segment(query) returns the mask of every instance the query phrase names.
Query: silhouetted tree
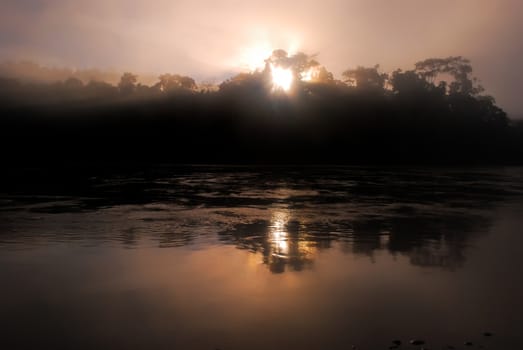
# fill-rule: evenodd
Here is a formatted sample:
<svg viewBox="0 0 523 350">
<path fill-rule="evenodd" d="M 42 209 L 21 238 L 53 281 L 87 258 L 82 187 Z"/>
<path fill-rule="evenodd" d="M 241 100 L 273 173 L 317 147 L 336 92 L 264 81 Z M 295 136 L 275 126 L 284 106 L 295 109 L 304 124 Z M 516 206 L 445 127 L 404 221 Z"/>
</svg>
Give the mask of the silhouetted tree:
<svg viewBox="0 0 523 350">
<path fill-rule="evenodd" d="M 268 79 L 265 73 L 253 72 L 255 73 L 240 73 L 233 77 L 225 81 L 219 85 L 219 90 L 223 92 L 229 91 L 256 92 L 267 92 L 269 83 Z"/>
<path fill-rule="evenodd" d="M 280 49 L 273 51 L 272 55 L 266 60 L 266 64 L 264 72 L 265 76 L 270 74 L 271 66 L 281 67 L 285 69 L 290 69 L 292 70 L 295 82 L 301 82 L 304 78 L 308 81 L 321 82 L 329 82 L 333 81 L 333 75 L 316 60 L 316 55 L 308 55 L 302 52 L 300 52 L 290 55 L 284 50 Z"/>
<path fill-rule="evenodd" d="M 434 83 L 437 78 L 442 74 L 446 74 L 451 76 L 453 80 L 448 86 L 448 92 L 452 94 L 477 95 L 484 91 L 483 87 L 477 83 L 477 79 L 471 77 L 472 71 L 472 67 L 469 60 L 459 56 L 443 58 L 431 58 L 415 63 L 415 71 L 422 77 L 430 83 Z"/>
<path fill-rule="evenodd" d="M 138 76 L 131 73 L 127 72 L 122 75 L 122 76 L 118 85 L 119 90 L 122 94 L 126 95 L 130 94 L 134 92 L 136 88 L 136 86 Z"/>
<path fill-rule="evenodd" d="M 403 71 L 400 69 L 394 71 L 391 75 L 390 79 L 390 83 L 392 91 L 406 96 L 411 96 L 426 92 L 430 90 L 433 85 L 425 80 L 416 72 L 411 70 L 407 71 Z"/>
<path fill-rule="evenodd" d="M 314 74 L 312 78 L 316 81 L 323 83 L 327 83 L 335 81 L 334 80 L 333 74 L 326 69 L 325 67 L 321 66 Z"/>
<path fill-rule="evenodd" d="M 343 72 L 342 75 L 345 79 L 345 82 L 352 86 L 367 90 L 370 89 L 376 89 L 380 90 L 383 89 L 388 76 L 386 73 L 379 73 L 379 65 L 375 65 L 374 67 L 367 67 L 359 66 L 355 69 L 349 69 Z"/>
<path fill-rule="evenodd" d="M 155 86 L 158 90 L 165 92 L 175 92 L 181 90 L 196 90 L 197 86 L 196 82 L 191 77 L 174 74 L 164 74 L 159 76 L 159 82 Z"/>
</svg>

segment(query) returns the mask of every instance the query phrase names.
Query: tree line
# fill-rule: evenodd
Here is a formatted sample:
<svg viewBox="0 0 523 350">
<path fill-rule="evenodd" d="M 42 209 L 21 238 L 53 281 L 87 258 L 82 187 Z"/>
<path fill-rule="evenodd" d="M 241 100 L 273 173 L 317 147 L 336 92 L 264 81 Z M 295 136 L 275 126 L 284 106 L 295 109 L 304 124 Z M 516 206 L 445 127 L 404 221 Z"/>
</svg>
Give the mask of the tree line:
<svg viewBox="0 0 523 350">
<path fill-rule="evenodd" d="M 417 62 L 411 70 L 396 70 L 390 73 L 382 72 L 379 65 L 346 69 L 339 80 L 312 56 L 301 53 L 290 55 L 282 50 L 275 50 L 262 69 L 236 75 L 218 85 L 199 84 L 191 77 L 175 74 L 162 74 L 154 84 L 146 85 L 138 82 L 138 76 L 128 72 L 123 74 L 117 84 L 95 81 L 85 82 L 75 77 L 50 84 L 23 82 L 10 78 L 0 78 L 1 122 L 4 131 L 3 150 L 17 145 L 11 159 L 83 160 L 197 162 L 394 163 L 460 164 L 465 163 L 520 163 L 523 158 L 523 125 L 509 119 L 492 97 L 484 94 L 485 90 L 474 76 L 470 61 L 462 57 L 432 58 Z M 275 66 L 290 70 L 294 78 L 290 92 L 274 88 L 270 69 Z"/>
</svg>

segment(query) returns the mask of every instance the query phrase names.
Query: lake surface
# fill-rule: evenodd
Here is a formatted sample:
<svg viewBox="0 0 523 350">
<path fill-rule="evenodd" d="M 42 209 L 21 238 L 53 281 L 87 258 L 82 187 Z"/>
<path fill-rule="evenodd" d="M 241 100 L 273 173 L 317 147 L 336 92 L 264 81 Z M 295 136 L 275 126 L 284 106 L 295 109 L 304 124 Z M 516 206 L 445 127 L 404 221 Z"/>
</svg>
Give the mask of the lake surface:
<svg viewBox="0 0 523 350">
<path fill-rule="evenodd" d="M 443 168 L 394 169 L 351 167 L 274 168 L 264 167 L 178 167 L 160 166 L 134 170 L 104 171 L 100 169 L 47 171 L 30 169 L 4 171 L 0 202 L 0 347 L 7 349 L 346 349 L 388 349 L 393 339 L 403 340 L 402 348 L 419 349 L 406 343 L 415 337 L 426 341 L 428 349 L 440 349 L 449 345 L 459 348 L 517 349 L 523 347 L 523 272 L 523 168 Z M 472 347 L 463 346 L 465 341 L 474 342 Z"/>
</svg>

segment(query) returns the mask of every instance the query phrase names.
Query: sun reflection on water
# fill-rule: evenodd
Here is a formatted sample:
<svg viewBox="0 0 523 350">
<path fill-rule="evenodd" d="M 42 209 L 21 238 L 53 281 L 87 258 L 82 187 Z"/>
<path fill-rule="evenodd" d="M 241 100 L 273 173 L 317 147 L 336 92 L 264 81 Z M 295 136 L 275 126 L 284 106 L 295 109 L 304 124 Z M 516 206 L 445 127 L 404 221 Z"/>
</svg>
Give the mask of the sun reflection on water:
<svg viewBox="0 0 523 350">
<path fill-rule="evenodd" d="M 308 238 L 307 232 L 306 223 L 298 218 L 297 214 L 288 209 L 273 209 L 268 227 L 266 248 L 264 252 L 264 262 L 268 265 L 272 272 L 283 272 L 289 267 L 296 271 L 301 270 L 307 266 L 311 265 L 317 252 L 317 248 L 313 244 Z"/>
<path fill-rule="evenodd" d="M 289 253 L 289 235 L 286 227 L 289 221 L 290 214 L 288 210 L 282 210 L 280 211 L 276 211 L 272 214 L 271 221 L 269 228 L 269 238 L 271 249 L 271 255 L 276 256 L 283 258 L 287 257 Z"/>
</svg>

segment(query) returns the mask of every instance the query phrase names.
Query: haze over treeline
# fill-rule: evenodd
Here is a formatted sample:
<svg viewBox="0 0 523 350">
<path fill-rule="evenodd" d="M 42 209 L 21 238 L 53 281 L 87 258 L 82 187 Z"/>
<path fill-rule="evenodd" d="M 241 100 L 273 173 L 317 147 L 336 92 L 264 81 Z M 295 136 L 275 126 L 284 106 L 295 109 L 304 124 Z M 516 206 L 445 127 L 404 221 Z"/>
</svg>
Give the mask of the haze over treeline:
<svg viewBox="0 0 523 350">
<path fill-rule="evenodd" d="M 177 74 L 164 73 L 150 86 L 138 82 L 138 76 L 130 72 L 123 73 L 117 85 L 95 80 L 84 82 L 75 75 L 62 81 L 47 84 L 4 78 L 0 80 L 2 143 L 8 160 L 18 162 L 82 162 L 86 161 L 139 162 L 143 161 L 265 163 L 277 162 L 316 163 L 433 163 L 441 164 L 472 163 L 519 163 L 523 158 L 523 128 L 520 122 L 511 121 L 491 96 L 484 94 L 484 89 L 474 77 L 470 61 L 460 56 L 428 59 L 419 62 L 410 70 L 382 71 L 378 65 L 352 67 L 343 72 L 342 79 L 338 79 L 313 56 L 302 53 L 289 54 L 283 50 L 275 50 L 263 69 L 236 75 L 216 86 L 199 84 L 191 77 Z M 278 66 L 292 74 L 292 84 L 287 92 L 275 84 L 273 68 Z"/>
<path fill-rule="evenodd" d="M 61 67 L 50 67 L 44 66 L 32 61 L 24 60 L 26 61 L 8 61 L 0 62 L 0 77 L 15 79 L 21 82 L 44 83 L 54 83 L 67 80 L 72 78 L 77 79 L 85 83 L 92 81 L 106 82 L 113 85 L 117 85 L 124 71 L 104 70 L 94 68 L 88 69 L 76 69 Z M 153 84 L 158 77 L 153 74 L 142 74 L 138 75 L 139 81 L 144 84 Z"/>
<path fill-rule="evenodd" d="M 397 68 L 408 69 L 413 63 L 428 57 L 444 57 L 462 55 L 472 60 L 477 74 L 509 115 L 523 115 L 523 102 L 519 93 L 523 72 L 519 67 L 523 51 L 523 3 L 519 0 L 446 0 L 430 1 L 408 0 L 325 0 L 320 2 L 313 0 L 222 0 L 218 2 L 214 0 L 92 0 L 83 2 L 70 0 L 2 0 L 0 14 L 0 61 L 32 59 L 46 66 L 86 68 L 97 67 L 105 71 L 114 67 L 127 71 L 160 73 L 173 71 L 199 79 L 219 81 L 242 68 L 254 52 L 282 48 L 288 51 L 320 52 L 322 61 L 338 78 L 348 66 L 368 65 L 378 61 L 387 72 Z"/>
</svg>

